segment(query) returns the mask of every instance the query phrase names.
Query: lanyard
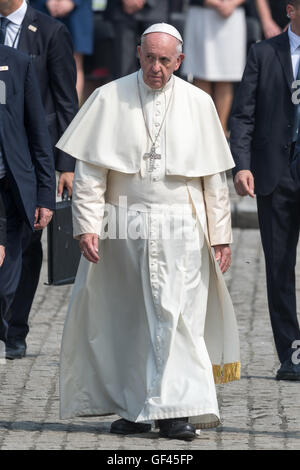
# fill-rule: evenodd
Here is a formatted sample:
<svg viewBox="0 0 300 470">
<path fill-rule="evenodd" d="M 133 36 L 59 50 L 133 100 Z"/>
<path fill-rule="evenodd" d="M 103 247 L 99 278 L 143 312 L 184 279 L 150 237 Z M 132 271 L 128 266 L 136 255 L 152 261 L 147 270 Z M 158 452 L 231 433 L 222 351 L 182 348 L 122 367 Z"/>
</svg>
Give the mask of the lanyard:
<svg viewBox="0 0 300 470">
<path fill-rule="evenodd" d="M 18 38 L 20 35 L 22 27 L 22 26 L 21 24 L 15 36 L 12 46 L 14 48 L 16 47 L 16 43 Z"/>
</svg>

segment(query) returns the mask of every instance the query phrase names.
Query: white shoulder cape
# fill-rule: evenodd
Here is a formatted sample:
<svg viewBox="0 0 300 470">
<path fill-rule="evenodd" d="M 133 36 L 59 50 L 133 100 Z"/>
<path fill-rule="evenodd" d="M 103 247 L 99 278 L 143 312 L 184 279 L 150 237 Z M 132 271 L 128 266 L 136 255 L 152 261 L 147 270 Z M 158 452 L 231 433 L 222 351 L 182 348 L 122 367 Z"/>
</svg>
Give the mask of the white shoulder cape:
<svg viewBox="0 0 300 470">
<path fill-rule="evenodd" d="M 95 90 L 80 110 L 59 141 L 57 147 L 67 153 L 80 160 L 106 168 L 125 173 L 137 173 L 140 169 L 142 156 L 150 150 L 138 94 L 137 72 L 107 84 Z M 193 177 L 198 177 L 223 172 L 235 166 L 213 102 L 209 95 L 174 75 L 175 82 L 173 95 L 166 119 L 166 174 Z"/>
</svg>

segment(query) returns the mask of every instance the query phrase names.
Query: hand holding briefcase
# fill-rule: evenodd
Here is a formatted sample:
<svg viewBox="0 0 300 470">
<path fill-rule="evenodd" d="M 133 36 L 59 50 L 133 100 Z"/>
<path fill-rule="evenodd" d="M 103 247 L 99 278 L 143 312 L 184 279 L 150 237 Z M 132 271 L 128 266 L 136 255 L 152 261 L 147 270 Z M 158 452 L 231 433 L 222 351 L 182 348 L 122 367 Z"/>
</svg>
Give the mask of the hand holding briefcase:
<svg viewBox="0 0 300 470">
<path fill-rule="evenodd" d="M 48 253 L 48 281 L 49 285 L 55 285 L 59 286 L 63 285 L 72 284 L 75 280 L 76 275 L 81 255 L 78 241 L 73 238 L 72 211 L 72 201 L 68 199 L 67 191 L 63 191 L 62 201 L 57 203 L 55 212 L 51 221 L 47 229 Z"/>
</svg>

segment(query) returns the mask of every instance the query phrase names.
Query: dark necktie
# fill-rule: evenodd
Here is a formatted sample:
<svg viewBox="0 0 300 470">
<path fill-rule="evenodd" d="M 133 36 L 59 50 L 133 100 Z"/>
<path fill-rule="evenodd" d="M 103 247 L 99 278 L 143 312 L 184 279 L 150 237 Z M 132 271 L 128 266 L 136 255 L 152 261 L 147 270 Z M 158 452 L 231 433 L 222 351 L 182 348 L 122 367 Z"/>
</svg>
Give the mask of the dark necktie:
<svg viewBox="0 0 300 470">
<path fill-rule="evenodd" d="M 297 141 L 299 128 L 300 122 L 300 104 L 296 104 L 295 107 L 294 121 L 293 130 L 293 142 Z M 299 64 L 296 80 L 300 80 L 300 61 Z"/>
<path fill-rule="evenodd" d="M 5 39 L 7 26 L 10 22 L 6 17 L 1 17 L 0 20 L 0 44 L 4 44 L 5 43 Z"/>
</svg>

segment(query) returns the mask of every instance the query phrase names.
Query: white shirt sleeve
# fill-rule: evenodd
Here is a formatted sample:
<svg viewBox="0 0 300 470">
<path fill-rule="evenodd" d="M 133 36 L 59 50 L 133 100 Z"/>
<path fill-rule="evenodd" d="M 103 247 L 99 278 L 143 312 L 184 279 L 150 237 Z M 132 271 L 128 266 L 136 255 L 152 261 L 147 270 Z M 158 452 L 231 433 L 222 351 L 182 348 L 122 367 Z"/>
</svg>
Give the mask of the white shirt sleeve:
<svg viewBox="0 0 300 470">
<path fill-rule="evenodd" d="M 206 176 L 202 178 L 203 184 L 203 191 L 206 209 L 209 237 L 211 246 L 222 244 L 228 244 L 232 243 L 231 211 L 230 205 L 229 192 L 226 175 L 225 171 L 217 174 Z"/>
<path fill-rule="evenodd" d="M 79 238 L 80 235 L 87 233 L 93 233 L 101 237 L 102 225 L 105 208 L 105 196 L 108 170 L 82 161 L 77 160 L 75 170 L 72 201 L 73 233 L 74 238 Z"/>
</svg>

